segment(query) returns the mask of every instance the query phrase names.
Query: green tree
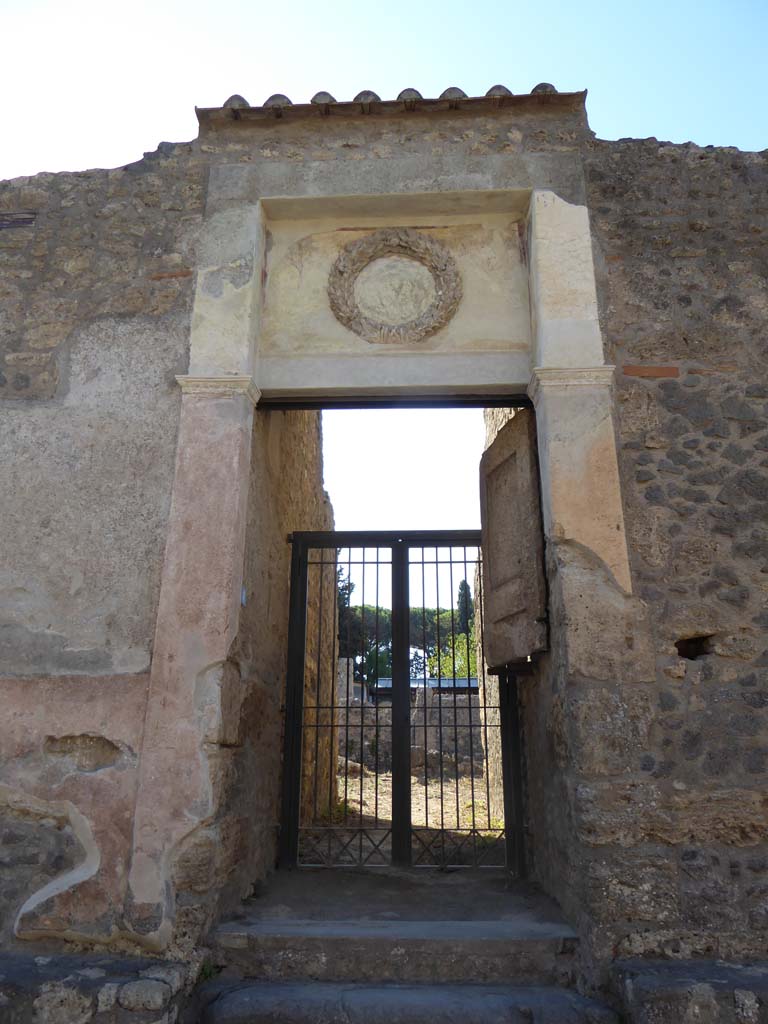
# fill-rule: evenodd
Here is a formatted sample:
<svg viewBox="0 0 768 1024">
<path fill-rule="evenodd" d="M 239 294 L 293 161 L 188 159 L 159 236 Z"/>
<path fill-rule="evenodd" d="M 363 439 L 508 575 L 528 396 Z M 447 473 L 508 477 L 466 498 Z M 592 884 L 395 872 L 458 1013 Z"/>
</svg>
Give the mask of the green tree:
<svg viewBox="0 0 768 1024">
<path fill-rule="evenodd" d="M 477 677 L 477 663 L 474 626 L 473 622 L 468 633 L 460 633 L 452 636 L 448 633 L 444 644 L 440 646 L 439 655 L 437 651 L 428 657 L 429 674 L 431 678 L 454 679 L 464 679 Z"/>
<path fill-rule="evenodd" d="M 337 587 L 339 656 L 352 659 L 354 663 L 354 679 L 359 682 L 372 682 L 379 676 L 391 676 L 391 659 L 392 641 L 391 610 L 370 605 L 352 605 L 351 600 L 355 584 L 339 569 Z"/>
<path fill-rule="evenodd" d="M 471 589 L 466 579 L 462 579 L 459 584 L 457 598 L 457 629 L 460 634 L 469 634 L 474 617 L 474 606 Z"/>
</svg>

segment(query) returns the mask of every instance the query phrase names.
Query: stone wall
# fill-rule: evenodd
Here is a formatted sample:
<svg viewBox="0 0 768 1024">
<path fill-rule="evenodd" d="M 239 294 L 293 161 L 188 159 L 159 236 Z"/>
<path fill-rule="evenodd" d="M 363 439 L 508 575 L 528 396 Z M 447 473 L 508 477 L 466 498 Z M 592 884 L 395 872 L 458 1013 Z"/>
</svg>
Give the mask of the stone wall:
<svg viewBox="0 0 768 1024">
<path fill-rule="evenodd" d="M 483 775 L 486 761 L 485 748 L 490 722 L 485 723 L 478 695 L 439 693 L 434 690 L 421 688 L 412 695 L 410 718 L 410 753 L 412 774 L 424 776 L 424 766 L 426 758 L 428 776 L 434 778 L 442 772 L 447 776 L 471 774 L 473 766 L 476 774 Z M 380 699 L 376 704 L 362 704 L 356 700 L 345 707 L 339 707 L 336 715 L 338 740 L 339 772 L 344 773 L 344 760 L 362 764 L 371 772 L 392 772 L 392 702 Z"/>
<path fill-rule="evenodd" d="M 42 175 L 0 183 L 0 453 L 4 469 L 3 526 L 0 542 L 0 675 L 101 674 L 145 671 L 149 664 L 172 479 L 180 397 L 173 375 L 186 370 L 190 310 L 204 180 L 190 146 L 165 146 L 136 164 L 116 170 Z"/>
<path fill-rule="evenodd" d="M 616 394 L 623 492 L 635 594 L 627 595 L 592 551 L 554 539 L 548 549 L 553 647 L 521 685 L 526 734 L 530 837 L 535 872 L 585 934 L 595 959 L 643 954 L 743 957 L 755 954 L 768 914 L 766 602 L 768 460 L 765 388 L 766 172 L 764 156 L 645 141 L 593 141 L 578 97 L 555 106 L 517 96 L 511 106 L 363 116 L 347 110 L 332 118 L 223 119 L 208 126 L 203 143 L 167 147 L 126 169 L 26 178 L 0 186 L 0 296 L 3 498 L 0 585 L 0 663 L 12 728 L 3 727 L 3 847 L 17 881 L 3 888 L 5 934 L 21 909 L 20 932 L 107 940 L 120 931 L 147 686 L 179 419 L 179 396 L 173 377 L 186 369 L 191 301 L 208 166 L 212 164 L 211 218 L 264 194 L 366 193 L 427 192 L 505 187 L 554 189 L 568 204 L 589 201 L 606 358 L 619 366 Z M 316 414 L 256 412 L 253 434 L 244 603 L 237 641 L 205 685 L 224 698 L 216 742 L 201 739 L 209 788 L 195 804 L 213 809 L 173 853 L 178 933 L 193 942 L 217 911 L 233 904 L 273 863 L 277 822 L 291 530 L 330 527 L 330 511 L 322 496 Z M 238 289 L 245 269 L 235 262 L 206 279 L 210 290 Z M 580 603 L 580 579 L 600 579 L 600 615 Z"/>
<path fill-rule="evenodd" d="M 642 604 L 624 603 L 629 651 L 601 650 L 599 635 L 591 635 L 592 655 L 561 646 L 565 609 L 557 605 L 557 586 L 551 586 L 554 649 L 540 660 L 536 677 L 521 680 L 525 707 L 529 827 L 536 874 L 583 926 L 596 957 L 650 955 L 743 958 L 762 955 L 768 908 L 768 760 L 766 568 L 768 561 L 768 391 L 765 380 L 768 257 L 765 155 L 644 141 L 594 142 L 584 151 L 606 360 L 617 365 L 616 395 L 623 495 L 635 594 Z M 552 585 L 584 557 L 549 541 L 548 566 Z M 505 414 L 488 411 L 489 434 L 493 437 Z"/>
<path fill-rule="evenodd" d="M 625 749 L 625 775 L 611 790 L 596 778 L 582 798 L 590 820 L 591 855 L 601 859 L 616 843 L 634 847 L 627 872 L 648 890 L 634 919 L 645 923 L 622 938 L 619 951 L 631 954 L 674 948 L 735 958 L 764 953 L 761 933 L 768 920 L 768 698 L 768 610 L 765 571 L 768 563 L 768 390 L 765 383 L 768 256 L 767 155 L 645 142 L 596 143 L 586 163 L 607 355 L 618 366 L 617 391 L 624 501 L 635 588 L 650 611 L 657 663 L 656 685 L 617 696 Z M 601 917 L 620 913 L 626 897 L 606 901 Z"/>
</svg>

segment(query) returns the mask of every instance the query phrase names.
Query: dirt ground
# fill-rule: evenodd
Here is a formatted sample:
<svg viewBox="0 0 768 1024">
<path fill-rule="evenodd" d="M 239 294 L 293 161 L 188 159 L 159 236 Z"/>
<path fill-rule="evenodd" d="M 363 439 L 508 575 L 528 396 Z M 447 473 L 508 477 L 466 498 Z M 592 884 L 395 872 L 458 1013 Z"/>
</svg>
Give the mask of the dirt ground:
<svg viewBox="0 0 768 1024">
<path fill-rule="evenodd" d="M 491 865 L 503 865 L 503 822 L 489 817 L 486 785 L 482 777 L 464 775 L 440 778 L 429 771 L 425 786 L 424 768 L 411 779 L 411 823 L 413 831 L 413 857 L 416 864 L 447 864 L 461 866 L 475 862 Z M 332 818 L 326 813 L 301 829 L 304 863 L 315 863 L 340 857 L 342 863 L 384 864 L 388 862 L 391 850 L 392 796 L 392 772 L 373 773 L 350 761 L 350 772 L 346 778 L 342 772 L 338 777 L 338 803 Z"/>
</svg>

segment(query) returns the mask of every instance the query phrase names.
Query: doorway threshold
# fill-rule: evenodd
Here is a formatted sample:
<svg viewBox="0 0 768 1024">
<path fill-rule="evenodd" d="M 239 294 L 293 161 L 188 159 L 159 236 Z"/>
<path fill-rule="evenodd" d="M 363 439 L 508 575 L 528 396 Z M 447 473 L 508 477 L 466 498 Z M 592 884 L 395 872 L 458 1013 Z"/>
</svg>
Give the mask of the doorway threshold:
<svg viewBox="0 0 768 1024">
<path fill-rule="evenodd" d="M 515 979 L 517 984 L 568 984 L 573 974 L 578 939 L 555 903 L 529 882 L 514 880 L 504 871 L 344 870 L 305 870 L 276 872 L 262 894 L 245 902 L 238 918 L 219 925 L 211 939 L 218 965 L 240 976 L 284 980 L 306 977 L 330 981 L 495 983 Z"/>
</svg>

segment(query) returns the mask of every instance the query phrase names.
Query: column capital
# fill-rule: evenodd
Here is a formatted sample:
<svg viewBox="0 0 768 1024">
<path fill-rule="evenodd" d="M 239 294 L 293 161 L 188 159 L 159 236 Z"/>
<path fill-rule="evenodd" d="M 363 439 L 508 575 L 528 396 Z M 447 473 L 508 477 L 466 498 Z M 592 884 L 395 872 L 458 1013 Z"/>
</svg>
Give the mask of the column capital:
<svg viewBox="0 0 768 1024">
<path fill-rule="evenodd" d="M 175 379 L 181 388 L 183 394 L 191 394 L 209 397 L 230 397 L 238 394 L 245 395 L 255 407 L 261 397 L 261 393 L 250 375 L 236 375 L 211 377 L 207 376 L 186 375 L 176 375 Z"/>
<path fill-rule="evenodd" d="M 552 388 L 558 389 L 575 387 L 596 386 L 610 388 L 613 382 L 615 366 L 611 365 L 604 365 L 595 367 L 579 368 L 552 368 L 542 367 L 534 368 L 527 390 L 530 398 L 536 404 L 545 389 Z"/>
</svg>

